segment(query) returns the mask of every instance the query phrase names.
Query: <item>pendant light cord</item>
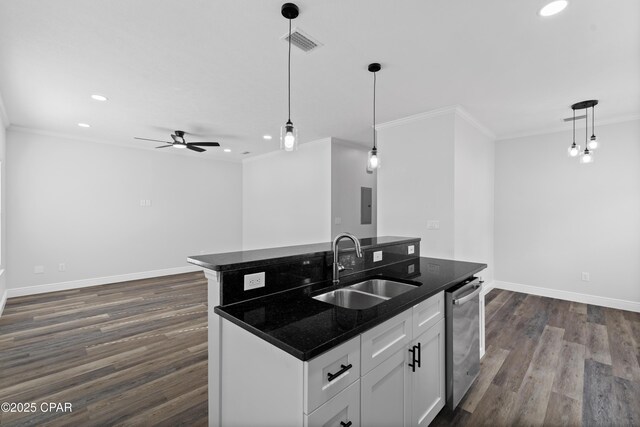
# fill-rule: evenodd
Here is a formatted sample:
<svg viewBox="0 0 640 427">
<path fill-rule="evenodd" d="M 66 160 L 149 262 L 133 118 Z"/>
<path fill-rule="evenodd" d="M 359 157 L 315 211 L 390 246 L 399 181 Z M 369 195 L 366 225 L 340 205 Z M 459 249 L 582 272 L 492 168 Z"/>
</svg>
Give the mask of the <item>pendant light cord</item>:
<svg viewBox="0 0 640 427">
<path fill-rule="evenodd" d="M 585 151 L 588 152 L 588 108 L 585 108 L 585 147 Z"/>
<path fill-rule="evenodd" d="M 288 43 L 289 41 L 288 52 L 288 122 L 291 122 L 290 118 L 291 104 L 291 92 L 290 88 L 291 84 L 291 29 L 292 31 L 291 25 L 292 27 L 291 19 L 289 19 L 289 38 Z"/>
<path fill-rule="evenodd" d="M 575 144 L 575 119 L 576 121 L 575 116 L 575 109 L 573 109 L 573 144 Z"/>
<path fill-rule="evenodd" d="M 592 106 L 592 135 L 595 135 L 594 130 L 595 111 L 595 106 L 596 105 Z"/>
<path fill-rule="evenodd" d="M 374 82 L 373 103 L 373 143 L 374 141 L 373 149 L 376 150 L 376 97 L 376 72 L 373 73 L 374 78 Z"/>
</svg>

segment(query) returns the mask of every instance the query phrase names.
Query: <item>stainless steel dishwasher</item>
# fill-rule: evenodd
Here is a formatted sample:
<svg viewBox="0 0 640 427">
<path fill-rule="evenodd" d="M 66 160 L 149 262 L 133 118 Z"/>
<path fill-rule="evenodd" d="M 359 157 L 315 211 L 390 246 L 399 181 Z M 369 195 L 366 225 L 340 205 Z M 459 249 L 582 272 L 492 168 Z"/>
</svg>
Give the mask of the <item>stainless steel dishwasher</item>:
<svg viewBox="0 0 640 427">
<path fill-rule="evenodd" d="M 473 277 L 445 292 L 446 332 L 446 383 L 447 405 L 451 410 L 455 409 L 478 375 L 480 366 L 479 343 L 479 295 L 482 290 L 482 278 Z"/>
</svg>

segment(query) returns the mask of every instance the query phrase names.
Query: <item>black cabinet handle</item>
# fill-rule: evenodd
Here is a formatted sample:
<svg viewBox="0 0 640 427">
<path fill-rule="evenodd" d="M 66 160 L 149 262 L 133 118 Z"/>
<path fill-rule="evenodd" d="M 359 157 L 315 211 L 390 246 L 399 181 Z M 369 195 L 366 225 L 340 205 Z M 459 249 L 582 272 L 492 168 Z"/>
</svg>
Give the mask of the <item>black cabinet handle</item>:
<svg viewBox="0 0 640 427">
<path fill-rule="evenodd" d="M 408 350 L 411 353 L 412 357 L 411 356 L 412 360 L 411 363 L 408 363 L 408 366 L 412 368 L 412 372 L 415 372 L 416 365 L 415 352 L 416 350 L 414 345 L 413 347 Z"/>
<path fill-rule="evenodd" d="M 412 348 L 408 350 L 412 355 L 412 362 L 407 365 L 412 368 L 412 372 L 415 372 L 416 367 L 420 367 L 421 365 L 421 352 L 420 343 L 416 344 Z"/>
<path fill-rule="evenodd" d="M 351 421 L 347 421 L 349 422 L 344 423 L 346 422 L 340 422 L 340 425 L 343 427 L 349 427 L 353 424 L 352 423 Z"/>
<path fill-rule="evenodd" d="M 352 368 L 352 364 L 344 365 L 341 364 L 341 369 L 337 372 L 334 374 L 330 373 L 326 374 L 328 375 L 328 381 L 330 382 L 334 380 L 334 379 L 338 377 L 351 368 Z"/>
<path fill-rule="evenodd" d="M 418 367 L 422 366 L 421 365 L 421 345 L 420 343 L 416 343 L 418 344 L 413 347 L 417 349 L 417 360 L 416 362 Z"/>
</svg>

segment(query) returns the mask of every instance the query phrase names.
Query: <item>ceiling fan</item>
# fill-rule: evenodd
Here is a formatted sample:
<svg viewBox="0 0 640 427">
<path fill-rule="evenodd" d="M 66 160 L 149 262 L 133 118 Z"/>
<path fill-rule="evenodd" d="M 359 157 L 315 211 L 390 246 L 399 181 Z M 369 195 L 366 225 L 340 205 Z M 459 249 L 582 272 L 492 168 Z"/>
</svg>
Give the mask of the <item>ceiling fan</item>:
<svg viewBox="0 0 640 427">
<path fill-rule="evenodd" d="M 197 142 L 191 143 L 186 142 L 184 136 L 186 132 L 180 130 L 176 130 L 175 133 L 170 135 L 174 142 L 163 141 L 159 140 L 136 137 L 133 137 L 136 139 L 149 141 L 160 142 L 168 144 L 168 145 L 159 146 L 155 148 L 163 148 L 172 147 L 182 149 L 186 148 L 198 152 L 202 152 L 207 151 L 199 146 L 206 146 L 217 147 L 221 145 L 217 142 Z"/>
</svg>

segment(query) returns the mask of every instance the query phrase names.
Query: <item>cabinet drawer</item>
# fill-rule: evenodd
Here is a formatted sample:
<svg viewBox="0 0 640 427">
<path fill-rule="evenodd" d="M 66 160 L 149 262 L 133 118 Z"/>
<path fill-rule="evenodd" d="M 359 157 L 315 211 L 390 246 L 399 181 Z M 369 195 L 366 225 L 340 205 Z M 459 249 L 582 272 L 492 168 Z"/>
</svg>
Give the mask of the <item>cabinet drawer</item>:
<svg viewBox="0 0 640 427">
<path fill-rule="evenodd" d="M 362 344 L 361 348 L 362 358 L 361 367 L 363 376 L 368 372 L 409 343 L 412 336 L 412 308 L 362 334 Z"/>
<path fill-rule="evenodd" d="M 351 427 L 360 427 L 360 381 L 357 381 L 351 385 L 324 404 L 309 415 L 304 415 L 304 427 L 340 427 L 349 423 Z"/>
<path fill-rule="evenodd" d="M 432 326 L 436 324 L 440 319 L 444 318 L 444 292 L 441 292 L 418 304 L 413 307 L 413 335 L 417 337 Z"/>
<path fill-rule="evenodd" d="M 335 396 L 359 378 L 360 374 L 360 335 L 345 343 L 322 354 L 304 363 L 304 382 L 306 389 L 304 393 L 304 414 L 309 414 L 325 402 Z"/>
</svg>

